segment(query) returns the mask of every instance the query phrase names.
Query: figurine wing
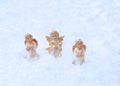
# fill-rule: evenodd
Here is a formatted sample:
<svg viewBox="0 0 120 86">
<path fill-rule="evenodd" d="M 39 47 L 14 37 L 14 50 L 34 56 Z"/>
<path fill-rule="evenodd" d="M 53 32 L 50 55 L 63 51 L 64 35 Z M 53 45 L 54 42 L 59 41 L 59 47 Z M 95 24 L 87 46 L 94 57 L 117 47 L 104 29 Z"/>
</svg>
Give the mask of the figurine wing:
<svg viewBox="0 0 120 86">
<path fill-rule="evenodd" d="M 84 45 L 84 48 L 86 52 L 86 45 Z"/>
<path fill-rule="evenodd" d="M 59 37 L 59 42 L 63 41 L 64 36 L 60 36 L 62 37 Z"/>
<path fill-rule="evenodd" d="M 77 46 L 73 45 L 72 49 L 73 53 L 74 51 L 76 47 Z"/>
<path fill-rule="evenodd" d="M 35 42 L 36 47 L 38 47 L 38 42 L 34 37 L 33 42 Z"/>
<path fill-rule="evenodd" d="M 49 42 L 50 41 L 50 37 L 48 36 L 46 36 L 47 41 Z"/>
</svg>

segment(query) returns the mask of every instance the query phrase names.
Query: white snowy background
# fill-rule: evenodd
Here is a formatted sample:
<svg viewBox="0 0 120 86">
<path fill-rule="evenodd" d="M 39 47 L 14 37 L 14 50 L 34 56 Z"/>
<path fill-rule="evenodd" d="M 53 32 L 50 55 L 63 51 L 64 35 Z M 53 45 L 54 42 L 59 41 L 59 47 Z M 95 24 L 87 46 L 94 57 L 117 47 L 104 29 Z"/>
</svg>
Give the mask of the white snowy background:
<svg viewBox="0 0 120 86">
<path fill-rule="evenodd" d="M 120 86 L 120 27 L 120 0 L 0 0 L 0 86 Z M 63 44 L 63 50 L 61 58 L 55 58 L 49 55 L 45 49 L 48 45 L 47 40 L 46 42 L 45 36 L 50 34 L 51 30 L 55 30 L 59 31 L 60 35 L 64 35 L 65 36 Z M 38 40 L 39 44 L 37 51 L 40 55 L 40 59 L 36 61 L 28 61 L 22 57 L 25 55 L 24 36 L 26 33 L 30 33 Z M 78 65 L 73 65 L 72 62 L 74 58 L 72 51 L 72 47 L 76 39 L 80 38 L 83 40 L 87 47 L 85 58 L 85 62 L 82 66 Z"/>
</svg>

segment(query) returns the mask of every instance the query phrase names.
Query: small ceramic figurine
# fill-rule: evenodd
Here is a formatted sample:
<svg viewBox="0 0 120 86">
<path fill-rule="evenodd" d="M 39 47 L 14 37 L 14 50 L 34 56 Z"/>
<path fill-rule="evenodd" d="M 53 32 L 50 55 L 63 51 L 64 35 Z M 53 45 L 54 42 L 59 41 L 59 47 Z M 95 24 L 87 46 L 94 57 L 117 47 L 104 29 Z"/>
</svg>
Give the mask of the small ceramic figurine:
<svg viewBox="0 0 120 86">
<path fill-rule="evenodd" d="M 34 38 L 33 37 L 31 34 L 27 34 L 25 35 L 25 39 L 24 43 L 26 46 L 26 51 L 28 52 L 28 56 L 27 54 L 26 58 L 31 59 L 35 59 L 39 57 L 39 56 L 36 51 L 37 47 L 38 47 L 38 43 L 36 39 Z"/>
<path fill-rule="evenodd" d="M 59 36 L 59 33 L 55 30 L 51 32 L 50 35 L 51 36 L 46 36 L 46 38 L 49 44 L 48 48 L 45 49 L 49 52 L 49 53 L 55 57 L 57 57 L 61 56 L 62 48 L 62 43 L 64 36 Z"/>
<path fill-rule="evenodd" d="M 85 61 L 85 59 L 84 58 L 86 49 L 86 45 L 84 45 L 82 40 L 80 39 L 76 40 L 76 41 L 72 48 L 73 52 L 75 56 L 75 59 L 73 60 L 73 64 L 78 64 L 82 65 Z"/>
</svg>

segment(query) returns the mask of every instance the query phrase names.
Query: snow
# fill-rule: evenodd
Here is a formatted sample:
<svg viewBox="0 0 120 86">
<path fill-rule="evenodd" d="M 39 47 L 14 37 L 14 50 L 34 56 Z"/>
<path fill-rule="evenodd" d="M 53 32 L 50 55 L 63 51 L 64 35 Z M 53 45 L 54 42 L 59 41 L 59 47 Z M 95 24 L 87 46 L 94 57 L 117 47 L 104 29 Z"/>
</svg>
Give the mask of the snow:
<svg viewBox="0 0 120 86">
<path fill-rule="evenodd" d="M 120 86 L 120 40 L 119 36 L 120 30 L 120 0 L 5 0 L 0 0 L 0 59 L 0 86 Z M 46 42 L 45 36 L 49 34 L 51 30 L 55 30 L 59 31 L 61 36 L 63 35 L 65 36 L 63 44 L 63 50 L 61 58 L 55 58 L 48 54 L 45 49 L 48 45 L 47 40 Z M 40 55 L 40 59 L 36 61 L 28 61 L 22 57 L 25 55 L 24 35 L 27 33 L 30 33 L 38 40 L 39 44 L 37 51 Z M 73 65 L 72 62 L 74 58 L 71 48 L 77 38 L 81 38 L 84 42 L 86 44 L 87 48 L 85 55 L 85 64 L 81 65 Z"/>
</svg>

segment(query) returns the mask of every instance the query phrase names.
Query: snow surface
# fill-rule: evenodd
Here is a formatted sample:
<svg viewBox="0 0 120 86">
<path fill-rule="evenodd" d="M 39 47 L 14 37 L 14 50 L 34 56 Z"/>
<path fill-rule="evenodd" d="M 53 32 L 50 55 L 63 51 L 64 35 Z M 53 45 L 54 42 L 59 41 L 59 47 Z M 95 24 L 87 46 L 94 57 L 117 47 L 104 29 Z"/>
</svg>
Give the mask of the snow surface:
<svg viewBox="0 0 120 86">
<path fill-rule="evenodd" d="M 120 27 L 120 0 L 0 0 L 0 59 L 0 86 L 120 86 Z M 65 36 L 63 44 L 63 50 L 61 58 L 55 58 L 49 55 L 45 49 L 48 45 L 47 40 L 46 42 L 45 36 L 49 34 L 51 30 L 58 30 L 61 36 L 63 35 Z M 37 51 L 40 55 L 40 59 L 36 61 L 28 61 L 22 57 L 25 55 L 24 36 L 27 33 L 31 33 L 38 40 L 39 44 Z M 82 66 L 78 65 L 73 65 L 72 62 L 74 58 L 71 48 L 77 38 L 81 38 L 83 40 L 87 47 L 85 58 L 85 62 Z"/>
</svg>

